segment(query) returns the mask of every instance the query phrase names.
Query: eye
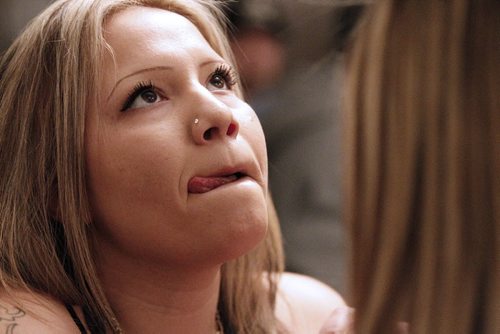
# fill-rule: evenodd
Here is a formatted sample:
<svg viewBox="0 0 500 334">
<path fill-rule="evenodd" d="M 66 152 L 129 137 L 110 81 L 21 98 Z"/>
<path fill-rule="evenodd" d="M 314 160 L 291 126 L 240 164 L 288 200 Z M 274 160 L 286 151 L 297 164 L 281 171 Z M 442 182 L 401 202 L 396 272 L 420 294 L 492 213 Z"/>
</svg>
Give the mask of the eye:
<svg viewBox="0 0 500 334">
<path fill-rule="evenodd" d="M 159 102 L 164 99 L 158 92 L 156 87 L 150 82 L 148 83 L 140 82 L 129 95 L 121 110 L 122 111 L 127 111 L 125 110 L 144 108 Z"/>
<path fill-rule="evenodd" d="M 210 90 L 231 90 L 234 85 L 236 84 L 236 80 L 234 72 L 230 66 L 225 64 L 221 64 L 223 65 L 218 66 L 215 71 L 211 73 L 206 87 Z"/>
</svg>

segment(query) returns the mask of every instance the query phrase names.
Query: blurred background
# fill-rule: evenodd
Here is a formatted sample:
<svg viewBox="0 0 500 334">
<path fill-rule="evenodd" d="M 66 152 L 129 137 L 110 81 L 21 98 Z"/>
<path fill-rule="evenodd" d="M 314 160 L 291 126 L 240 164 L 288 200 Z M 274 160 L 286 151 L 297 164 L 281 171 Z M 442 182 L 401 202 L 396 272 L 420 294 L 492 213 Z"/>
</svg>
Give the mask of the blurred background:
<svg viewBox="0 0 500 334">
<path fill-rule="evenodd" d="M 362 0 L 239 0 L 230 3 L 227 10 L 232 26 L 231 37 L 247 99 L 260 117 L 267 139 L 269 158 L 270 186 L 281 222 L 284 238 L 287 261 L 287 270 L 311 275 L 329 284 L 341 292 L 346 291 L 346 235 L 342 220 L 341 147 L 340 108 L 342 91 L 344 52 L 352 28 L 363 8 Z M 0 0 L 0 51 L 5 50 L 30 19 L 53 1 L 47 0 Z"/>
<path fill-rule="evenodd" d="M 270 187 L 282 226 L 287 264 L 287 270 L 311 275 L 329 284 L 341 292 L 346 292 L 346 235 L 342 220 L 341 140 L 340 115 L 342 93 L 344 53 L 350 34 L 363 8 L 360 1 L 319 0 L 239 0 L 230 6 L 229 16 L 234 26 L 233 47 L 248 100 L 259 116 L 266 135 L 269 157 Z"/>
</svg>

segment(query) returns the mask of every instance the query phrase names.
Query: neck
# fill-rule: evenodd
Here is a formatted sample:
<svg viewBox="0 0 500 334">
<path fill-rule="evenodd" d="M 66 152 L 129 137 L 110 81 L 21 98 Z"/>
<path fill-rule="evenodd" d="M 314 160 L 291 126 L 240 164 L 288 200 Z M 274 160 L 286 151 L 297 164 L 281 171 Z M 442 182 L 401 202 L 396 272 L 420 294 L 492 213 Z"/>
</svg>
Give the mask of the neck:
<svg viewBox="0 0 500 334">
<path fill-rule="evenodd" d="M 170 268 L 141 261 L 132 261 L 128 258 L 124 258 L 113 256 L 112 260 L 100 257 L 98 266 L 100 277 L 109 301 L 116 315 L 121 328 L 126 333 L 216 333 L 216 317 L 220 280 L 220 266 L 216 266 L 202 269 L 198 268 Z"/>
</svg>

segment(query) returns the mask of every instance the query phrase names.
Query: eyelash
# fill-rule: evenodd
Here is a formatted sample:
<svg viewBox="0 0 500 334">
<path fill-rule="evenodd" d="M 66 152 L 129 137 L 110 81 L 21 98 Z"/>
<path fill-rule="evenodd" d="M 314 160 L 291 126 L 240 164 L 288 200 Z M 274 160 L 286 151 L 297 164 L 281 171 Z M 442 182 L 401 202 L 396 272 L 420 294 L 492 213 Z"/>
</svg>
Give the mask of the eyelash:
<svg viewBox="0 0 500 334">
<path fill-rule="evenodd" d="M 141 95 L 144 91 L 149 90 L 151 90 L 156 91 L 156 87 L 154 85 L 152 81 L 146 82 L 142 81 L 137 84 L 134 88 L 128 95 L 127 99 L 124 104 L 121 110 L 122 111 L 124 111 L 128 109 L 132 104 L 137 97 Z"/>
<path fill-rule="evenodd" d="M 237 83 L 236 76 L 232 67 L 226 64 L 221 64 L 211 73 L 208 81 L 212 80 L 217 75 L 221 76 L 224 80 L 228 88 L 231 89 Z M 124 111 L 129 108 L 137 97 L 141 95 L 144 91 L 149 90 L 158 91 L 152 81 L 147 82 L 143 81 L 138 83 L 130 93 L 129 93 L 127 98 L 120 111 Z"/>
<path fill-rule="evenodd" d="M 210 76 L 209 80 L 213 78 L 214 76 L 219 75 L 224 79 L 229 89 L 231 89 L 237 82 L 235 73 L 231 66 L 230 66 L 226 64 L 220 64 Z"/>
</svg>

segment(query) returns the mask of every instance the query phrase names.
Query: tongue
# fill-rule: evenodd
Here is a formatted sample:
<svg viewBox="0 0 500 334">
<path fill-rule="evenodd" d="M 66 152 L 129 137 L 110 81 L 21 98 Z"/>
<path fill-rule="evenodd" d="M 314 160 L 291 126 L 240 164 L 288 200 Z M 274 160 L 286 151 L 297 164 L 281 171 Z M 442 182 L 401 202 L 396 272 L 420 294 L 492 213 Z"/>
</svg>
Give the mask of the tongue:
<svg viewBox="0 0 500 334">
<path fill-rule="evenodd" d="M 189 193 L 204 193 L 212 190 L 226 184 L 237 180 L 237 176 L 233 174 L 233 175 L 224 176 L 210 177 L 194 177 L 189 181 L 188 185 L 188 189 Z"/>
</svg>

